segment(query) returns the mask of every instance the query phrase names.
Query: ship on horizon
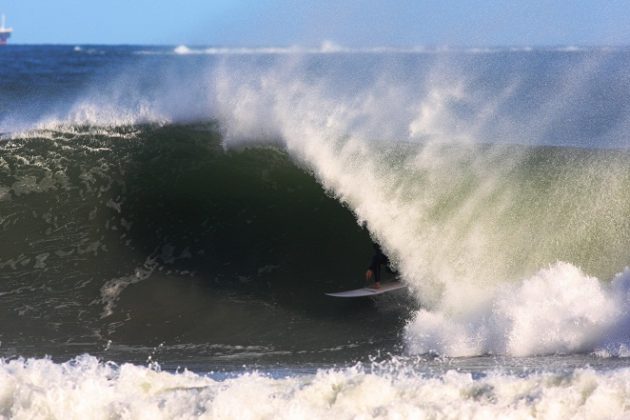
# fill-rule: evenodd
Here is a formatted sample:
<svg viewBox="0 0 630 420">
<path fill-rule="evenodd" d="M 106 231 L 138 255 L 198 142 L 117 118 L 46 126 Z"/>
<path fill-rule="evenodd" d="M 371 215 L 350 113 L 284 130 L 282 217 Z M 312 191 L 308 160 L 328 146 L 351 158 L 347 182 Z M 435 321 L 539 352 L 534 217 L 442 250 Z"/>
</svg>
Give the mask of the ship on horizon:
<svg viewBox="0 0 630 420">
<path fill-rule="evenodd" d="M 1 15 L 0 30 L 0 45 L 6 45 L 8 40 L 12 34 L 13 30 L 12 28 L 7 28 L 5 25 L 5 15 Z"/>
</svg>

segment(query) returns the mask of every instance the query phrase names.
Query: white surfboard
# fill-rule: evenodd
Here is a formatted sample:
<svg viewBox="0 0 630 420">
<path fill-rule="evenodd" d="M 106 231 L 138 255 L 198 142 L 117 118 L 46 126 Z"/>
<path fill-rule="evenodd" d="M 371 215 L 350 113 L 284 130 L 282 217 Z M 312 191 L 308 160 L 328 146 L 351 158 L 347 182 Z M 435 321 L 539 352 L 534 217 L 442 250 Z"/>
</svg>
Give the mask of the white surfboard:
<svg viewBox="0 0 630 420">
<path fill-rule="evenodd" d="M 376 289 L 377 288 L 368 287 L 352 290 L 333 293 L 325 293 L 326 295 L 334 297 L 351 298 L 374 296 L 408 287 L 404 283 L 397 281 L 393 282 L 382 284 L 380 288 Z"/>
</svg>

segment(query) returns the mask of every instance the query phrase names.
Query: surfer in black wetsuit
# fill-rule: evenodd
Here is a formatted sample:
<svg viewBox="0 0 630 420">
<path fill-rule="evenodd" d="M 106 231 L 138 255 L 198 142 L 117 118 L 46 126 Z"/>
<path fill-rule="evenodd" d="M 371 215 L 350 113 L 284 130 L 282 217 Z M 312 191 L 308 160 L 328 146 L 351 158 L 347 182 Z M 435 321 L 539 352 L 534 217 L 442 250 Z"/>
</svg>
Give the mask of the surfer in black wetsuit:
<svg viewBox="0 0 630 420">
<path fill-rule="evenodd" d="M 388 257 L 384 254 L 378 244 L 374 243 L 373 246 L 374 250 L 374 254 L 371 260 L 371 262 L 366 272 L 366 281 L 371 281 L 374 277 L 374 285 L 373 287 L 377 289 L 380 288 L 381 268 L 382 264 L 383 265 L 389 266 L 389 261 Z"/>
</svg>

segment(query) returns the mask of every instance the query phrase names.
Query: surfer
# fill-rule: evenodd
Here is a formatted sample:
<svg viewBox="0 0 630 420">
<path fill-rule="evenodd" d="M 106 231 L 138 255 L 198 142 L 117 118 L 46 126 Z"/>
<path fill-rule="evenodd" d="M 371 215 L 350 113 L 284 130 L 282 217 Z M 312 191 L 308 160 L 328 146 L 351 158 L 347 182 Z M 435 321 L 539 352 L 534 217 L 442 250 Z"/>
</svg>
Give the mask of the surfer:
<svg viewBox="0 0 630 420">
<path fill-rule="evenodd" d="M 389 260 L 387 256 L 383 253 L 379 245 L 373 242 L 374 253 L 369 266 L 366 272 L 366 281 L 369 282 L 374 278 L 374 288 L 376 289 L 380 288 L 381 268 L 382 264 L 383 265 L 389 266 Z"/>
<path fill-rule="evenodd" d="M 381 269 L 384 264 L 389 273 L 396 274 L 396 271 L 391 268 L 389 258 L 383 252 L 378 244 L 373 243 L 374 254 L 365 275 L 367 282 L 375 281 L 372 285 L 356 289 L 330 293 L 324 293 L 329 296 L 343 298 L 352 298 L 373 297 L 384 293 L 406 288 L 406 284 L 396 280 L 389 282 L 381 287 Z"/>
</svg>

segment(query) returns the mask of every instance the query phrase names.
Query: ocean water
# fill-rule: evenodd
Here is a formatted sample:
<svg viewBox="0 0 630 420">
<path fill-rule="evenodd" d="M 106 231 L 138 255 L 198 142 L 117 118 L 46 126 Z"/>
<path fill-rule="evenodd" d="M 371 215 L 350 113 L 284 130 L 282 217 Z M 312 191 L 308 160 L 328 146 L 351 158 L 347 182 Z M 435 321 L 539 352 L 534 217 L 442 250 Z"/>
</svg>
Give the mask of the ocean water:
<svg viewBox="0 0 630 420">
<path fill-rule="evenodd" d="M 318 49 L 281 48 L 249 49 L 125 46 L 9 46 L 0 50 L 3 73 L 0 83 L 0 418 L 440 418 L 627 418 L 630 412 L 630 50 L 622 48 L 503 48 L 464 50 L 350 50 L 328 45 Z M 380 243 L 407 289 L 372 299 L 342 300 L 323 293 L 361 287 L 374 242 Z"/>
</svg>

